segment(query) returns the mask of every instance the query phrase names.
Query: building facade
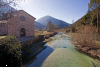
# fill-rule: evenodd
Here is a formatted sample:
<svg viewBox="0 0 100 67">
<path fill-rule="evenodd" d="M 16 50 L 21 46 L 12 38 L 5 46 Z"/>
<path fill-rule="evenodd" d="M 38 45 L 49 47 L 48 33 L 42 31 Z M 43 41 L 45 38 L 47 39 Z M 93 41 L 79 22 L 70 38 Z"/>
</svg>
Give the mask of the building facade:
<svg viewBox="0 0 100 67">
<path fill-rule="evenodd" d="M 13 35 L 17 37 L 30 37 L 35 35 L 35 27 L 34 22 L 36 18 L 33 17 L 24 11 L 23 10 L 19 10 L 21 11 L 18 11 L 14 13 L 13 14 L 14 17 L 11 18 L 6 20 L 0 21 L 0 35 L 4 35 L 9 34 Z"/>
</svg>

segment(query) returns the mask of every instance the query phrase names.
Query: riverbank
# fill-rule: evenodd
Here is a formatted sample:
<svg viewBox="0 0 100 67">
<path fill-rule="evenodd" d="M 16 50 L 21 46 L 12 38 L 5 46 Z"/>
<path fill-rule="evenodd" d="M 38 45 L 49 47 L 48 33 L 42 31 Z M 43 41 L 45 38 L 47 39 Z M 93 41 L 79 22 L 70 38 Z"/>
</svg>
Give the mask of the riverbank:
<svg viewBox="0 0 100 67">
<path fill-rule="evenodd" d="M 52 32 L 52 33 L 44 35 L 41 36 L 44 36 L 44 40 L 41 41 L 37 41 L 37 42 L 30 45 L 26 46 L 26 48 L 24 48 L 22 54 L 23 52 L 22 56 L 23 54 L 22 59 L 23 57 L 23 66 L 22 67 L 26 65 L 27 63 L 33 59 L 44 50 L 47 46 L 44 46 L 44 44 L 52 40 L 53 39 L 49 38 L 53 36 L 58 33 L 55 32 Z"/>
<path fill-rule="evenodd" d="M 100 60 L 100 45 L 98 44 L 99 42 L 98 41 L 94 41 L 87 45 L 85 44 L 81 44 L 77 43 L 80 41 L 77 41 L 77 38 L 75 38 L 76 36 L 81 34 L 76 33 L 71 33 L 73 34 L 69 34 L 73 37 L 72 39 L 72 43 L 76 45 L 75 46 L 77 50 L 89 55 L 90 56 L 96 58 Z M 81 39 L 80 38 L 80 40 L 81 40 Z"/>
<path fill-rule="evenodd" d="M 100 49 L 92 49 L 89 47 L 84 47 L 80 45 L 75 45 L 75 46 L 77 49 L 78 50 L 83 52 L 91 56 L 100 60 Z"/>
<path fill-rule="evenodd" d="M 28 63 L 26 67 L 100 67 L 99 62 L 100 64 L 99 60 L 93 58 L 88 56 L 85 54 L 81 53 L 75 49 L 74 45 L 70 42 L 70 38 L 71 38 L 70 36 L 63 33 L 61 34 L 62 33 L 58 33 L 58 34 L 53 37 L 52 36 L 52 41 L 46 43 L 46 46 L 49 46 L 39 54 L 35 57 L 37 58 L 35 59 L 29 63 Z"/>
</svg>

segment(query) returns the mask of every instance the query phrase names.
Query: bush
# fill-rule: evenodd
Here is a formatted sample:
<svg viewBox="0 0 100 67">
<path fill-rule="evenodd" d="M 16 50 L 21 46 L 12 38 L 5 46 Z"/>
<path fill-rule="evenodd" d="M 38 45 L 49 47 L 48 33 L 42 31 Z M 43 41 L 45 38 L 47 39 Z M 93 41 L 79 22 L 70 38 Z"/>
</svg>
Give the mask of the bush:
<svg viewBox="0 0 100 67">
<path fill-rule="evenodd" d="M 88 21 L 90 18 L 90 12 L 88 13 L 84 16 L 83 17 L 81 23 L 84 25 L 90 24 L 89 23 L 85 21 Z"/>
<path fill-rule="evenodd" d="M 20 44 L 15 36 L 9 35 L 8 35 L 4 38 L 0 39 L 0 67 L 5 67 L 7 64 L 7 67 L 20 67 L 22 63 L 21 60 L 21 48 Z"/>
<path fill-rule="evenodd" d="M 81 45 L 83 47 L 89 47 L 93 48 L 94 46 L 94 40 L 95 42 L 97 37 L 96 28 L 92 26 L 85 26 L 79 30 L 78 33 L 79 34 L 74 35 L 75 39 L 74 40 L 76 44 L 77 45 Z"/>
<path fill-rule="evenodd" d="M 70 29 L 72 30 L 70 31 L 74 33 L 76 30 L 75 25 L 71 25 Z"/>
</svg>

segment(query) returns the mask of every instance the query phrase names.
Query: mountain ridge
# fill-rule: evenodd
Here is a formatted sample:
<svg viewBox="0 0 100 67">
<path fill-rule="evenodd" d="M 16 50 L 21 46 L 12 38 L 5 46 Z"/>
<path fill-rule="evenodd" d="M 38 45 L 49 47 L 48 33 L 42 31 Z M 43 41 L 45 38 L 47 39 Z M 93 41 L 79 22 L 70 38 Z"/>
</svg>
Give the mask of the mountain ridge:
<svg viewBox="0 0 100 67">
<path fill-rule="evenodd" d="M 37 22 L 45 26 L 46 26 L 49 21 L 50 21 L 55 25 L 56 25 L 61 28 L 70 27 L 68 26 L 72 25 L 62 20 L 54 18 L 54 17 L 48 15 L 43 17 L 42 17 L 39 19 L 35 21 Z"/>
</svg>

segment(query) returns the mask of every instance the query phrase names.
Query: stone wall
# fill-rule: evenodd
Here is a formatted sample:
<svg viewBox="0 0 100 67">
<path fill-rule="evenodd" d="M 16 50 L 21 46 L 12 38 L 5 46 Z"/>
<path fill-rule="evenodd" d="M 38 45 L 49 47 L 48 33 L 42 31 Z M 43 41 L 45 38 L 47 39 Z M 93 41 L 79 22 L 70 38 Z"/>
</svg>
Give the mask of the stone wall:
<svg viewBox="0 0 100 67">
<path fill-rule="evenodd" d="M 44 35 L 40 35 L 40 36 L 33 37 L 27 40 L 23 41 L 20 42 L 22 47 L 25 47 L 31 44 L 41 41 L 45 40 L 44 37 Z"/>
<path fill-rule="evenodd" d="M 56 32 L 52 32 L 49 34 L 44 35 L 44 38 L 47 39 L 50 37 L 56 35 L 54 34 L 58 34 Z"/>
<path fill-rule="evenodd" d="M 55 35 L 56 34 L 58 34 L 56 32 L 52 32 L 52 33 L 44 35 L 42 35 L 30 38 L 30 39 L 20 42 L 22 46 L 23 47 L 27 46 L 31 44 L 36 43 L 40 41 L 43 41 L 48 38 Z"/>
</svg>

